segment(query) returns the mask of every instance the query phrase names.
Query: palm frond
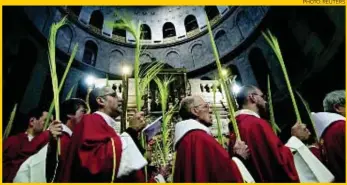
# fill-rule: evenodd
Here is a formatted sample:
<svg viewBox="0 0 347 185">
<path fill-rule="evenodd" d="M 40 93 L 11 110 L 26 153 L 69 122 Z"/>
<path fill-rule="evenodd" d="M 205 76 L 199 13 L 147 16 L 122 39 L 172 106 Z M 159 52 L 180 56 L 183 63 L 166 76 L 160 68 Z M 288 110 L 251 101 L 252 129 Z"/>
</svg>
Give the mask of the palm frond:
<svg viewBox="0 0 347 185">
<path fill-rule="evenodd" d="M 222 125 L 220 115 L 218 113 L 216 106 L 216 100 L 217 86 L 220 84 L 216 83 L 214 84 L 213 85 L 213 104 L 212 109 L 216 119 L 217 123 L 217 136 L 219 144 L 224 148 L 224 144 L 223 139 L 221 125 Z"/>
<path fill-rule="evenodd" d="M 159 91 L 161 104 L 162 108 L 162 112 L 163 120 L 161 128 L 162 128 L 162 137 L 163 151 L 164 159 L 167 160 L 168 158 L 169 150 L 170 146 L 168 146 L 168 137 L 169 139 L 168 125 L 173 115 L 175 107 L 171 108 L 167 113 L 165 113 L 167 109 L 167 102 L 169 94 L 169 84 L 174 81 L 174 78 L 170 77 L 169 78 L 165 78 L 163 81 L 156 77 L 154 80 L 158 87 Z"/>
<path fill-rule="evenodd" d="M 49 63 L 51 75 L 52 85 L 53 90 L 54 104 L 56 119 L 60 120 L 59 100 L 59 96 L 60 88 L 58 85 L 58 79 L 56 69 L 56 63 L 55 59 L 56 55 L 55 56 L 56 44 L 56 35 L 58 31 L 62 26 L 66 24 L 67 16 L 63 18 L 57 23 L 53 23 L 51 26 L 49 38 L 48 43 L 49 59 Z M 57 150 L 57 154 L 59 157 L 60 153 L 60 139 L 58 139 Z M 63 75 L 62 82 L 64 81 L 66 77 L 67 72 L 64 77 Z M 75 48 L 77 49 L 77 47 L 75 44 Z"/>
<path fill-rule="evenodd" d="M 315 141 L 318 142 L 318 137 L 316 131 L 317 131 L 316 128 L 315 122 L 313 120 L 311 115 L 311 111 L 308 103 L 303 97 L 300 92 L 296 90 L 295 92 L 302 102 L 305 108 L 306 112 L 307 113 L 313 128 L 313 132 Z"/>
<path fill-rule="evenodd" d="M 166 139 L 162 142 L 165 143 L 164 148 L 164 153 L 166 157 L 167 161 L 169 159 L 167 158 L 171 147 L 173 143 L 170 139 L 169 137 L 172 130 L 168 129 L 171 126 L 169 125 L 171 121 L 175 111 L 177 110 L 177 105 L 174 105 L 165 115 L 164 119 L 163 120 L 163 124 L 165 127 L 165 129 L 163 129 L 163 133 L 165 134 L 162 136 Z"/>
<path fill-rule="evenodd" d="M 154 69 L 150 71 L 147 72 L 143 80 L 140 79 L 140 60 L 141 50 L 142 46 L 140 42 L 141 36 L 141 24 L 140 20 L 137 24 L 133 22 L 130 16 L 129 16 L 125 13 L 121 14 L 117 12 L 116 11 L 116 16 L 120 16 L 122 20 L 118 23 L 107 23 L 109 26 L 113 28 L 124 29 L 128 31 L 132 34 L 135 39 L 135 53 L 134 70 L 135 90 L 136 106 L 136 110 L 140 112 L 143 105 L 143 103 L 142 99 L 144 92 L 145 88 L 146 88 L 151 80 L 156 76 L 159 71 L 158 69 Z M 145 142 L 143 137 L 141 137 L 142 148 L 143 146 L 145 149 Z M 145 168 L 145 173 L 146 181 L 147 183 L 147 165 Z"/>
<path fill-rule="evenodd" d="M 50 32 L 48 43 L 49 59 L 49 64 L 50 68 L 51 76 L 54 98 L 54 105 L 56 117 L 56 119 L 60 120 L 60 117 L 59 112 L 60 114 L 59 107 L 59 90 L 57 74 L 56 69 L 56 63 L 55 59 L 56 55 L 55 56 L 56 44 L 56 35 L 58 30 L 66 23 L 67 17 L 64 17 L 62 20 L 57 23 L 53 23 L 51 27 Z"/>
<path fill-rule="evenodd" d="M 142 106 L 141 99 L 142 98 L 139 86 L 140 82 L 139 76 L 140 58 L 140 54 L 141 46 L 140 42 L 141 28 L 140 29 L 141 22 L 138 22 L 137 24 L 133 22 L 130 16 L 123 12 L 117 12 L 115 13 L 117 17 L 120 17 L 120 21 L 118 22 L 106 21 L 106 25 L 111 28 L 113 29 L 114 28 L 123 29 L 128 31 L 132 34 L 135 39 L 135 55 L 134 68 L 135 88 L 136 101 L 137 107 L 137 111 L 140 111 Z"/>
<path fill-rule="evenodd" d="M 9 136 L 12 129 L 14 120 L 15 118 L 17 107 L 17 102 L 14 106 L 14 107 L 10 115 L 10 117 L 7 125 L 3 136 L 3 140 L 4 140 Z"/>
<path fill-rule="evenodd" d="M 166 166 L 166 162 L 163 150 L 161 148 L 159 142 L 156 141 L 155 144 L 156 144 L 156 148 L 161 159 L 163 167 L 164 166 Z"/>
<path fill-rule="evenodd" d="M 64 72 L 63 76 L 61 80 L 61 83 L 59 85 L 59 92 L 60 92 L 63 86 L 68 73 L 71 67 L 72 63 L 73 62 L 78 49 L 78 44 L 77 42 L 74 46 L 73 50 L 70 57 L 66 68 Z"/>
<path fill-rule="evenodd" d="M 120 20 L 118 22 L 114 21 L 105 21 L 105 25 L 108 27 L 113 29 L 113 28 L 126 30 L 130 32 L 133 36 L 134 34 L 135 39 L 138 34 L 137 31 L 137 26 L 132 20 L 130 16 L 125 12 L 116 12 L 115 14 L 120 17 Z"/>
<path fill-rule="evenodd" d="M 47 117 L 44 124 L 44 130 L 46 130 L 48 128 L 51 118 L 53 114 L 54 108 L 54 100 L 53 100 L 50 105 L 49 111 L 48 112 Z"/>
<path fill-rule="evenodd" d="M 61 91 L 67 75 L 69 71 L 75 56 L 77 52 L 78 46 L 78 44 L 75 44 L 69 60 L 67 66 L 65 70 L 61 81 L 59 85 L 59 89 L 58 94 Z M 55 108 L 55 100 L 53 99 L 50 105 L 50 107 L 47 116 L 46 121 L 45 119 L 44 129 L 47 129 L 49 125 L 49 123 L 51 119 L 53 112 Z"/>
<path fill-rule="evenodd" d="M 141 94 L 140 92 L 141 96 L 143 91 L 144 92 L 146 88 L 149 84 L 157 75 L 162 69 L 162 68 L 164 65 L 164 63 L 159 62 L 151 66 L 145 71 L 144 72 L 144 69 L 142 73 L 145 74 L 139 81 L 140 82 L 139 87 Z"/>
<path fill-rule="evenodd" d="M 58 83 L 58 79 L 56 69 L 56 63 L 55 59 L 56 55 L 56 36 L 58 31 L 62 26 L 66 24 L 67 18 L 67 16 L 65 16 L 57 23 L 53 23 L 51 26 L 48 43 L 49 59 L 49 63 L 51 75 L 52 84 L 54 101 L 54 106 L 56 118 L 56 120 L 60 120 L 59 98 L 59 92 L 60 92 L 63 85 L 68 72 L 74 59 L 75 55 L 77 52 L 78 44 L 75 44 L 72 54 L 70 57 L 67 67 L 64 73 L 60 84 Z M 57 150 L 57 155 L 60 155 L 60 140 L 58 137 Z M 50 118 L 50 114 L 47 121 L 48 122 L 49 122 Z M 48 123 L 47 125 L 48 128 Z"/>
<path fill-rule="evenodd" d="M 154 80 L 157 85 L 159 90 L 160 98 L 162 109 L 163 119 L 165 115 L 165 111 L 167 110 L 167 101 L 169 94 L 169 84 L 174 81 L 174 78 L 170 77 L 169 78 L 165 78 L 163 81 L 158 78 L 159 77 L 155 77 Z"/>
<path fill-rule="evenodd" d="M 205 16 L 207 24 L 208 32 L 209 34 L 212 47 L 214 56 L 215 58 L 218 71 L 218 74 L 221 81 L 222 89 L 223 87 L 225 94 L 226 99 L 227 97 L 227 103 L 230 110 L 229 118 L 231 121 L 233 128 L 233 130 L 237 138 L 239 141 L 240 137 L 239 131 L 235 117 L 235 113 L 233 105 L 233 103 L 230 90 L 225 81 L 225 77 L 222 72 L 222 67 L 221 63 L 219 59 L 219 56 L 216 44 L 215 43 L 211 26 L 207 16 L 206 14 Z"/>
<path fill-rule="evenodd" d="M 73 85 L 71 89 L 69 91 L 67 95 L 65 100 L 67 100 L 71 98 L 73 91 L 76 85 Z"/>
<path fill-rule="evenodd" d="M 176 152 L 174 152 L 173 155 L 172 167 L 171 178 L 171 182 L 173 182 L 174 176 L 175 167 L 176 157 Z"/>
<path fill-rule="evenodd" d="M 268 100 L 270 116 L 270 123 L 273 130 L 276 135 L 278 135 L 279 132 L 281 132 L 281 130 L 278 126 L 275 121 L 274 111 L 272 101 L 272 96 L 270 80 L 270 76 L 268 74 L 267 79 L 268 95 Z"/>
<path fill-rule="evenodd" d="M 144 158 L 147 160 L 147 149 L 145 140 L 145 136 L 143 132 L 142 131 L 140 135 L 141 139 L 140 138 L 141 145 L 145 150 Z M 148 172 L 147 167 L 146 165 L 144 169 L 145 173 L 145 181 L 148 182 Z"/>
<path fill-rule="evenodd" d="M 302 123 L 301 117 L 299 112 L 295 98 L 293 93 L 291 84 L 289 78 L 281 52 L 277 38 L 274 36 L 272 34 L 269 30 L 267 30 L 267 34 L 263 32 L 262 33 L 264 37 L 274 52 L 280 64 L 282 71 L 283 72 L 287 87 L 292 101 L 296 117 L 298 122 L 301 123 Z"/>
</svg>

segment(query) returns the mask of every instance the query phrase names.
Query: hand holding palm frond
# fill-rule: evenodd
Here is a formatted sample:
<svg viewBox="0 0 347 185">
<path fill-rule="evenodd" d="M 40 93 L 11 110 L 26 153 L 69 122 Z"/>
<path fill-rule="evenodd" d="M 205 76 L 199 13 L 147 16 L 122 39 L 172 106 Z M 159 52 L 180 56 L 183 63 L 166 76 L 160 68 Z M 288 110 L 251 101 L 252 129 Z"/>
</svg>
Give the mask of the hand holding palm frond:
<svg viewBox="0 0 347 185">
<path fill-rule="evenodd" d="M 295 91 L 302 102 L 305 108 L 306 112 L 308 115 L 313 128 L 313 132 L 315 141 L 318 142 L 318 139 L 316 131 L 317 131 L 316 128 L 316 127 L 311 115 L 311 111 L 309 106 L 307 102 L 303 97 L 300 92 L 296 90 L 297 91 Z"/>
<path fill-rule="evenodd" d="M 135 39 L 135 53 L 134 70 L 135 90 L 136 106 L 136 110 L 140 112 L 143 105 L 143 103 L 142 98 L 146 88 L 151 80 L 158 74 L 161 69 L 163 65 L 164 64 L 157 64 L 152 66 L 152 67 L 145 71 L 141 71 L 147 74 L 142 77 L 140 75 L 140 63 L 141 49 L 142 47 L 140 43 L 141 35 L 141 24 L 140 20 L 137 24 L 134 23 L 130 17 L 125 14 L 121 15 L 120 14 L 121 20 L 122 21 L 115 22 L 111 22 L 107 21 L 106 24 L 108 27 L 127 30 L 128 31 L 132 34 Z M 143 148 L 146 148 L 145 140 L 143 134 L 141 137 L 141 143 Z M 145 173 L 146 181 L 147 183 L 147 165 L 145 168 Z M 116 16 L 118 16 L 117 13 Z"/>
<path fill-rule="evenodd" d="M 53 91 L 55 115 L 56 120 L 60 120 L 59 98 L 59 93 L 62 87 L 72 62 L 77 51 L 78 46 L 77 43 L 74 47 L 73 51 L 62 79 L 60 84 L 59 85 L 58 80 L 56 68 L 56 63 L 55 59 L 56 55 L 55 56 L 56 44 L 56 36 L 58 31 L 62 26 L 66 24 L 67 18 L 68 17 L 64 17 L 62 20 L 57 23 L 53 23 L 51 27 L 50 32 L 48 43 L 49 59 L 49 63 L 51 75 Z M 58 143 L 57 154 L 60 155 L 60 140 L 58 137 Z M 51 119 L 49 115 L 47 123 Z M 48 123 L 47 125 L 46 129 L 48 127 Z"/>
</svg>

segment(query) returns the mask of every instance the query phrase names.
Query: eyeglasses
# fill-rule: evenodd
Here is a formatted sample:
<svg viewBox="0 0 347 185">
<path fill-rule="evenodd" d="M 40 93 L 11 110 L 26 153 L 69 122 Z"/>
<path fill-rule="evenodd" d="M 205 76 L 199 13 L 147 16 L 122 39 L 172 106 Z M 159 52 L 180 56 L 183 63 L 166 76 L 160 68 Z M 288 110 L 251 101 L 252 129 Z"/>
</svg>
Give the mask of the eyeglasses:
<svg viewBox="0 0 347 185">
<path fill-rule="evenodd" d="M 115 92 L 111 92 L 113 93 L 108 93 L 104 95 L 99 96 L 99 97 L 103 97 L 110 96 L 116 98 L 117 97 L 117 93 Z"/>
<path fill-rule="evenodd" d="M 207 103 L 202 103 L 204 104 L 200 104 L 193 107 L 195 108 L 198 107 L 203 106 L 203 108 L 209 108 L 209 104 Z"/>
<path fill-rule="evenodd" d="M 267 96 L 264 94 L 261 95 L 256 93 L 252 93 L 253 95 L 257 95 L 261 97 L 265 100 L 266 100 Z"/>
</svg>

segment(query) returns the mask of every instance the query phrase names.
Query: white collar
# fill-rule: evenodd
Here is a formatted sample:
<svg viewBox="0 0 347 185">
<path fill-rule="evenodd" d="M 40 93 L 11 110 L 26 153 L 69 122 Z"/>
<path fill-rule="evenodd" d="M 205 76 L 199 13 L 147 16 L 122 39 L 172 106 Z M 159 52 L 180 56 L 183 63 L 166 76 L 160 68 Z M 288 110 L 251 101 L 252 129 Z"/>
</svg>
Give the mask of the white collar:
<svg viewBox="0 0 347 185">
<path fill-rule="evenodd" d="M 235 111 L 235 116 L 242 115 L 240 114 L 252 115 L 258 118 L 261 118 L 257 113 L 251 110 L 247 109 L 242 109 L 240 110 L 236 112 Z"/>
<path fill-rule="evenodd" d="M 345 117 L 341 116 L 340 114 L 325 112 L 320 112 L 316 113 L 312 112 L 311 115 L 313 121 L 314 121 L 316 129 L 317 137 L 320 138 L 327 127 L 328 127 L 333 123 L 340 120 L 345 120 Z"/>
<path fill-rule="evenodd" d="M 70 138 L 72 135 L 72 131 L 69 127 L 64 124 L 62 124 L 62 131 L 68 134 L 69 134 Z"/>
<path fill-rule="evenodd" d="M 97 112 L 93 112 L 99 115 L 104 119 L 106 123 L 116 131 L 117 131 L 118 125 L 117 127 L 117 123 L 113 118 L 106 114 L 102 112 L 98 111 L 95 111 Z"/>
<path fill-rule="evenodd" d="M 185 135 L 190 131 L 193 130 L 202 130 L 209 134 L 210 135 L 212 135 L 210 130 L 209 129 L 209 128 L 197 121 L 192 119 L 188 119 L 190 120 L 185 120 L 177 123 L 175 126 L 175 134 L 174 138 L 175 144 L 174 142 L 174 147 L 176 147 L 176 145 L 183 137 Z"/>
<path fill-rule="evenodd" d="M 29 142 L 33 141 L 32 140 L 35 136 L 32 135 L 26 132 Z"/>
</svg>

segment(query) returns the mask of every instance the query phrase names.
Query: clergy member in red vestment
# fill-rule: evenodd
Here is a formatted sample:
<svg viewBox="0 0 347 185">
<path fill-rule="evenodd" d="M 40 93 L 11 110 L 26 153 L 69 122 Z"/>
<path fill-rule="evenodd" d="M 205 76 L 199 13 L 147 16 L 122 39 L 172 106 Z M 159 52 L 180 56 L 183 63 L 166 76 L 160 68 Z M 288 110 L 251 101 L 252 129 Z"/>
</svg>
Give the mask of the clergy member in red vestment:
<svg viewBox="0 0 347 185">
<path fill-rule="evenodd" d="M 323 159 L 326 165 L 335 177 L 335 182 L 346 182 L 345 177 L 345 159 L 346 155 L 345 150 L 345 90 L 339 90 L 328 93 L 323 101 L 324 112 L 312 113 L 312 117 L 314 121 L 316 126 L 316 130 L 317 134 L 322 150 Z"/>
<path fill-rule="evenodd" d="M 322 151 L 321 147 L 319 143 L 314 143 L 310 145 L 309 148 L 309 149 L 316 158 L 323 163 L 325 163 L 322 155 Z"/>
<path fill-rule="evenodd" d="M 90 94 L 89 101 L 91 109 L 94 113 L 83 116 L 81 122 L 77 124 L 73 132 L 65 161 L 60 174 L 59 182 L 121 182 L 125 181 L 134 182 L 140 182 L 145 180 L 141 170 L 147 163 L 129 134 L 125 133 L 120 134 L 116 132 L 117 124 L 114 119 L 119 116 L 121 111 L 118 105 L 120 102 L 116 92 L 110 87 L 94 88 Z M 130 121 L 129 126 L 139 132 L 145 125 L 143 113 L 139 111 Z"/>
<path fill-rule="evenodd" d="M 47 112 L 41 110 L 36 108 L 29 112 L 27 116 L 29 125 L 25 133 L 21 133 L 17 135 L 9 137 L 4 141 L 3 148 L 3 182 L 12 182 L 19 168 L 24 161 L 29 157 L 34 154 L 41 149 L 44 145 L 48 143 L 49 137 L 49 131 L 42 132 L 45 120 L 47 117 Z"/>
<path fill-rule="evenodd" d="M 237 102 L 241 110 L 236 112 L 236 118 L 241 138 L 248 146 L 250 151 L 250 156 L 246 164 L 246 165 L 256 182 L 299 182 L 299 177 L 294 162 L 293 156 L 290 149 L 283 144 L 270 127 L 268 122 L 259 116 L 266 113 L 266 102 L 264 98 L 264 95 L 261 90 L 253 86 L 243 86 L 237 95 Z M 302 140 L 308 139 L 310 133 L 304 124 L 297 124 L 292 127 L 292 134 Z"/>
<path fill-rule="evenodd" d="M 47 144 L 43 147 L 36 153 L 28 158 L 20 167 L 15 177 L 13 182 L 34 182 L 39 183 L 52 182 L 53 175 L 59 171 L 61 165 L 64 161 L 64 156 L 66 155 L 69 142 L 74 127 L 78 122 L 86 111 L 87 106 L 85 102 L 79 99 L 74 98 L 65 101 L 61 104 L 60 109 L 61 114 L 60 118 L 65 124 L 61 124 L 61 121 L 56 120 L 50 125 L 49 130 L 51 135 L 49 144 Z M 60 165 L 56 166 L 57 162 L 56 149 L 57 151 L 57 136 L 61 136 L 60 139 L 60 145 L 61 153 L 59 157 L 59 164 Z"/>
<path fill-rule="evenodd" d="M 56 182 L 55 174 L 59 174 L 62 166 L 65 162 L 66 156 L 68 152 L 68 148 L 73 131 L 76 125 L 80 122 L 82 117 L 87 111 L 87 104 L 82 99 L 74 98 L 70 99 L 66 100 L 62 103 L 60 107 L 61 117 L 61 123 L 57 122 L 58 123 L 53 126 L 61 128 L 60 129 L 50 130 L 51 133 L 54 139 L 50 140 L 47 153 L 46 168 L 46 175 L 47 182 Z M 61 152 L 58 161 L 56 160 L 57 144 L 57 140 L 58 136 L 60 139 L 60 150 Z"/>
<path fill-rule="evenodd" d="M 195 96 L 191 96 L 182 100 L 180 107 L 180 115 L 183 120 L 175 125 L 175 140 L 176 158 L 174 176 L 174 182 L 243 182 L 243 179 L 237 165 L 230 158 L 227 151 L 221 146 L 211 134 L 208 126 L 212 126 L 212 118 L 209 112 L 209 105 L 201 97 Z M 248 155 L 247 146 L 243 143 L 243 150 L 238 154 L 246 159 Z"/>
</svg>

